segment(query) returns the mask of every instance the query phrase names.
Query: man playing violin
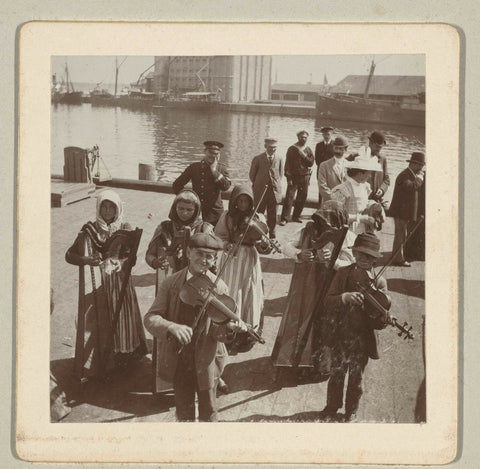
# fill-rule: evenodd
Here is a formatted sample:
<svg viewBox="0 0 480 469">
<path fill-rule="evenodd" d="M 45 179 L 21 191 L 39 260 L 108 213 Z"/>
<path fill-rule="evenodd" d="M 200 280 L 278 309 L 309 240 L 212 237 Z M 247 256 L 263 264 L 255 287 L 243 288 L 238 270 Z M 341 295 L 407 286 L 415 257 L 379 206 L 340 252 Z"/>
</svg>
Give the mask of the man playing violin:
<svg viewBox="0 0 480 469">
<path fill-rule="evenodd" d="M 197 233 L 192 236 L 187 248 L 188 266 L 168 277 L 161 283 L 154 302 L 144 319 L 145 328 L 158 339 L 160 351 L 159 368 L 158 372 L 162 379 L 172 383 L 175 395 L 176 412 L 178 421 L 195 421 L 195 394 L 198 395 L 200 421 L 217 421 L 216 396 L 216 388 L 219 376 L 219 371 L 215 359 L 222 352 L 227 355 L 223 342 L 231 341 L 237 331 L 246 331 L 246 325 L 241 321 L 230 321 L 220 324 L 213 322 L 205 313 L 196 324 L 196 319 L 201 307 L 184 303 L 180 297 L 182 288 L 192 277 L 204 275 L 215 283 L 217 277 L 208 270 L 215 264 L 217 252 L 223 249 L 223 242 L 212 233 Z M 225 294 L 229 291 L 221 279 L 216 284 L 216 291 L 221 294 Z"/>
<path fill-rule="evenodd" d="M 363 374 L 369 358 L 379 359 L 375 329 L 384 329 L 392 320 L 386 310 L 381 314 L 374 310 L 362 291 L 362 287 L 373 289 L 377 295 L 383 295 L 389 303 L 387 284 L 384 278 L 374 276 L 373 266 L 377 258 L 381 257 L 380 250 L 380 241 L 374 233 L 364 233 L 357 236 L 352 249 L 356 261 L 352 265 L 340 268 L 333 280 L 324 302 L 329 321 L 329 330 L 328 339 L 332 348 L 332 366 L 327 392 L 327 404 L 322 413 L 327 419 L 334 418 L 343 404 L 343 394 L 345 378 L 348 371 L 348 382 L 345 406 L 345 421 L 354 421 L 363 391 L 362 386 Z"/>
</svg>

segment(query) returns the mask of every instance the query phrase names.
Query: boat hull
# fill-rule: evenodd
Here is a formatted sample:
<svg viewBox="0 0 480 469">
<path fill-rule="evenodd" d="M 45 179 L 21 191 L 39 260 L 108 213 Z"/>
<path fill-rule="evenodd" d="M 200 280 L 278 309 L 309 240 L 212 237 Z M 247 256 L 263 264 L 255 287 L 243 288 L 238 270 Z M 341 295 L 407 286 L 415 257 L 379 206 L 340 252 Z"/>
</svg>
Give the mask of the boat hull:
<svg viewBox="0 0 480 469">
<path fill-rule="evenodd" d="M 398 105 L 374 102 L 360 98 L 357 100 L 352 99 L 344 100 L 337 98 L 319 95 L 317 99 L 316 114 L 317 117 L 339 120 L 393 124 L 418 127 L 425 127 L 425 109 L 413 109 L 403 108 Z"/>
</svg>

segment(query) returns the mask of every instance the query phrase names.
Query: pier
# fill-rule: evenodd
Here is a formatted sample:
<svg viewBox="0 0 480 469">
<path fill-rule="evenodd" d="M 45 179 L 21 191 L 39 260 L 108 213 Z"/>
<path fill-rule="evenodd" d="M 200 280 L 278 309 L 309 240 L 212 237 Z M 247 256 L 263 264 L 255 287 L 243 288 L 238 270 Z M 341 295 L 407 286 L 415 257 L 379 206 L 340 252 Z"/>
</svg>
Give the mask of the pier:
<svg viewBox="0 0 480 469">
<path fill-rule="evenodd" d="M 80 386 L 74 379 L 73 372 L 78 294 L 78 267 L 66 263 L 64 255 L 84 223 L 95 218 L 95 197 L 51 210 L 51 283 L 54 293 L 55 308 L 51 317 L 51 371 L 71 402 L 72 410 L 61 422 L 153 422 L 176 421 L 173 394 L 152 395 L 151 354 L 147 355 L 127 374 L 115 376 L 109 383 L 91 382 Z M 282 315 L 285 309 L 294 261 L 277 254 L 261 255 L 265 289 L 264 330 L 265 345 L 256 344 L 251 351 L 230 357 L 224 376 L 230 388 L 230 394 L 218 396 L 219 421 L 252 421 L 271 422 L 320 421 L 319 414 L 326 404 L 327 382 L 312 382 L 307 379 L 298 380 L 290 370 L 285 370 L 277 381 L 270 357 Z M 413 262 L 411 268 L 389 267 L 385 273 L 392 298 L 392 313 L 400 322 L 407 321 L 413 328 L 415 339 L 411 342 L 398 337 L 395 328 L 388 327 L 378 333 L 380 360 L 369 360 L 364 378 L 364 391 L 358 414 L 359 421 L 413 423 L 418 390 L 424 377 L 424 364 L 422 354 L 422 318 L 425 307 L 424 262 Z M 125 221 L 144 230 L 132 275 L 142 316 L 146 314 L 154 299 L 154 273 L 144 260 L 146 249 L 157 225 L 167 218 L 173 198 L 172 194 L 127 188 L 116 188 L 125 205 Z M 380 235 L 384 260 L 389 256 L 393 240 L 393 220 L 388 218 Z M 285 242 L 301 225 L 289 222 L 285 227 L 278 227 L 277 236 L 280 243 Z M 313 208 L 306 208 L 302 217 L 304 224 L 313 212 Z M 147 332 L 148 343 L 151 350 L 152 341 Z M 103 189 L 97 186 L 97 193 Z"/>
</svg>

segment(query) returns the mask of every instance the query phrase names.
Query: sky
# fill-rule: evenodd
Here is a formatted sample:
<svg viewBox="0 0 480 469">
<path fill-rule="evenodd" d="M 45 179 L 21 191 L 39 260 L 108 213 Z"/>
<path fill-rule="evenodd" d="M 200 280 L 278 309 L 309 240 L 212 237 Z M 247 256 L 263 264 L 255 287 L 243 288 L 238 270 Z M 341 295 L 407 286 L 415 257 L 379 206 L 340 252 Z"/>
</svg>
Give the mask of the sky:
<svg viewBox="0 0 480 469">
<path fill-rule="evenodd" d="M 325 73 L 329 84 L 333 85 L 337 83 L 348 75 L 365 75 L 369 73 L 370 65 L 373 58 L 376 64 L 375 75 L 425 75 L 425 56 L 420 54 L 416 55 L 393 55 L 340 55 L 318 56 L 273 56 L 272 69 L 272 83 L 295 83 L 299 84 L 310 82 L 319 84 L 323 83 Z M 67 61 L 71 81 L 75 82 L 98 83 L 115 83 L 115 56 L 71 56 L 67 57 L 55 56 L 52 60 L 52 73 L 56 73 L 60 79 L 64 74 L 65 62 Z M 151 56 L 128 56 L 120 67 L 118 82 L 124 84 L 138 81 L 140 74 L 153 64 L 155 58 Z M 119 65 L 126 56 L 118 56 Z"/>
</svg>

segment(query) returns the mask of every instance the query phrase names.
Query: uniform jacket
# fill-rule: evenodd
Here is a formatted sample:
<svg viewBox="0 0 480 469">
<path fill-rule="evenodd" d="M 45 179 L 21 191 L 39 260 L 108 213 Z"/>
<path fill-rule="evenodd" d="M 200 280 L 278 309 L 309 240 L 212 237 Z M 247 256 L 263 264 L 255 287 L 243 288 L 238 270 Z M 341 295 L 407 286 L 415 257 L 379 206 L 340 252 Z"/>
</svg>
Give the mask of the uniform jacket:
<svg viewBox="0 0 480 469">
<path fill-rule="evenodd" d="M 346 168 L 343 168 L 343 171 L 339 172 L 335 166 L 336 159 L 333 157 L 328 160 L 321 163 L 319 168 L 318 177 L 318 181 L 319 191 L 322 198 L 322 202 L 329 200 L 331 200 L 331 190 L 338 185 L 344 182 L 346 177 Z"/>
<path fill-rule="evenodd" d="M 144 319 L 145 328 L 158 339 L 158 356 L 161 361 L 159 368 L 159 376 L 169 382 L 173 382 L 179 356 L 178 352 L 179 348 L 177 340 L 169 334 L 168 329 L 171 324 L 177 322 L 179 317 L 181 304 L 179 296 L 181 289 L 185 282 L 188 268 L 184 268 L 168 277 L 160 284 L 158 292 L 154 302 Z M 206 315 L 199 323 L 199 333 L 194 333 L 195 349 L 194 356 L 197 379 L 200 390 L 213 388 L 215 380 L 218 376 L 219 371 L 215 363 L 215 357 L 221 357 L 227 354 L 225 347 L 222 343 L 231 340 L 231 335 L 227 333 L 226 326 L 214 324 Z M 219 280 L 217 284 L 217 291 L 221 294 L 228 294 L 228 289 L 223 281 Z M 207 274 L 214 282 L 216 278 L 211 272 L 207 271 Z"/>
<path fill-rule="evenodd" d="M 252 183 L 255 204 L 258 202 L 267 184 L 271 186 L 275 195 L 276 202 L 279 203 L 282 201 L 282 188 L 281 181 L 283 176 L 284 166 L 284 160 L 276 154 L 271 164 L 266 151 L 253 158 L 250 169 L 249 176 Z"/>
<path fill-rule="evenodd" d="M 315 151 L 315 161 L 318 167 L 324 162 L 328 160 L 334 156 L 333 144 L 333 140 L 329 140 L 331 141 L 327 144 L 324 140 L 316 144 Z"/>
<path fill-rule="evenodd" d="M 415 176 L 409 168 L 407 168 L 399 174 L 396 179 L 393 195 L 388 214 L 393 217 L 402 219 L 407 221 L 416 219 L 418 212 L 418 200 L 419 190 L 423 184 L 416 181 Z"/>
<path fill-rule="evenodd" d="M 377 340 L 375 329 L 384 329 L 385 323 L 381 320 L 387 318 L 374 319 L 370 318 L 361 308 L 342 304 L 341 295 L 346 292 L 360 291 L 356 284 L 359 279 L 365 278 L 366 273 L 355 264 L 338 269 L 328 291 L 324 301 L 326 311 L 329 318 L 330 340 L 332 340 L 334 345 L 346 345 L 348 348 L 348 342 L 360 338 L 365 352 L 371 359 L 379 359 Z M 376 280 L 375 284 L 376 288 L 386 294 L 388 294 L 386 279 L 381 277 Z"/>
<path fill-rule="evenodd" d="M 293 145 L 288 148 L 286 156 L 285 169 L 285 176 L 287 177 L 308 175 L 311 174 L 311 168 L 314 163 L 314 156 L 312 150 L 307 146 L 301 151 L 296 145 Z"/>
<path fill-rule="evenodd" d="M 217 221 L 223 211 L 223 206 L 221 196 L 221 192 L 230 189 L 231 182 L 228 176 L 228 172 L 223 165 L 219 164 L 218 169 L 221 175 L 218 180 L 215 180 L 207 163 L 203 161 L 193 163 L 187 167 L 183 173 L 173 182 L 173 190 L 177 195 L 190 180 L 192 184 L 193 191 L 199 196 L 202 208 L 202 216 L 203 220 L 214 225 Z"/>
</svg>

